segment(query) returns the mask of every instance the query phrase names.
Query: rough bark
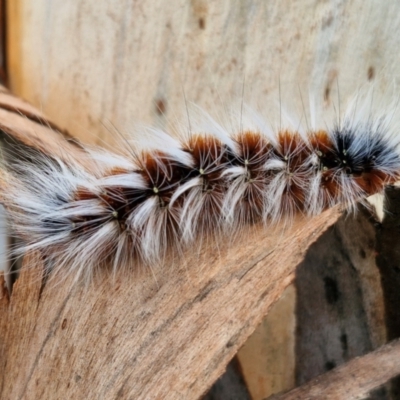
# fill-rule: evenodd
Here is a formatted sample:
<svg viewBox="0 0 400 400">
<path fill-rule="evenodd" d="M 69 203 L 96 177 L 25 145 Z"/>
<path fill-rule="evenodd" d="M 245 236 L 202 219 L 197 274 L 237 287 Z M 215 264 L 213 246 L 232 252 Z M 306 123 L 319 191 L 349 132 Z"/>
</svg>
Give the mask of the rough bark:
<svg viewBox="0 0 400 400">
<path fill-rule="evenodd" d="M 187 399 L 200 397 L 223 372 L 227 364 L 294 277 L 294 271 L 309 245 L 339 216 L 337 210 L 331 210 L 311 220 L 296 220 L 291 228 L 284 233 L 267 231 L 261 226 L 253 226 L 243 231 L 240 238 L 228 244 L 205 243 L 199 252 L 187 252 L 183 258 L 167 260 L 152 273 L 148 270 L 122 271 L 113 278 L 105 274 L 88 285 L 74 283 L 71 276 L 60 282 L 52 281 L 43 283 L 40 274 L 42 267 L 38 255 L 31 255 L 25 261 L 25 269 L 15 284 L 10 300 L 4 295 L 1 304 L 1 398 L 47 399 L 84 398 Z"/>
<path fill-rule="evenodd" d="M 349 400 L 362 399 L 367 397 L 369 392 L 374 389 L 385 383 L 390 379 L 400 374 L 400 341 L 396 340 L 364 356 L 355 358 L 347 363 L 340 366 L 330 372 L 328 372 L 297 388 L 285 394 L 269 397 L 270 400 L 315 400 L 319 399 L 330 400 Z"/>
</svg>

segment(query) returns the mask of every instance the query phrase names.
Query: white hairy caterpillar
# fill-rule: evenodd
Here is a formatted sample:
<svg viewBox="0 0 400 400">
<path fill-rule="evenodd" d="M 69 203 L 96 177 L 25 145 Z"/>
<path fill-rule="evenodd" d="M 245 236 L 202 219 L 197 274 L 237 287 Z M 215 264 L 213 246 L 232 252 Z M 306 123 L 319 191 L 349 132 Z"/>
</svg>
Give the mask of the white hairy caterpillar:
<svg viewBox="0 0 400 400">
<path fill-rule="evenodd" d="M 228 235 L 238 231 L 242 225 L 261 221 L 267 226 L 283 219 L 290 221 L 296 213 L 312 216 L 338 204 L 350 209 L 368 196 L 382 191 L 385 185 L 394 183 L 400 175 L 400 137 L 394 111 L 380 114 L 372 111 L 369 102 L 361 106 L 354 102 L 345 113 L 328 126 L 319 125 L 311 118 L 311 126 L 302 126 L 299 122 L 271 127 L 254 113 L 248 119 L 252 121 L 248 128 L 241 111 L 239 128 L 224 127 L 204 114 L 202 118 L 208 121 L 208 129 L 197 129 L 190 125 L 180 141 L 163 132 L 152 132 L 159 144 L 149 143 L 142 150 L 122 139 L 121 148 L 113 152 L 87 150 L 95 168 L 86 169 L 76 162 L 52 158 L 37 152 L 33 155 L 34 163 L 21 161 L 9 168 L 7 188 L 4 198 L 12 228 L 24 239 L 24 243 L 16 252 L 23 253 L 30 250 L 40 250 L 49 260 L 57 260 L 57 269 L 90 275 L 97 267 L 110 263 L 114 269 L 136 263 L 153 264 L 163 258 L 168 249 L 188 247 L 207 235 L 218 233 Z"/>
</svg>

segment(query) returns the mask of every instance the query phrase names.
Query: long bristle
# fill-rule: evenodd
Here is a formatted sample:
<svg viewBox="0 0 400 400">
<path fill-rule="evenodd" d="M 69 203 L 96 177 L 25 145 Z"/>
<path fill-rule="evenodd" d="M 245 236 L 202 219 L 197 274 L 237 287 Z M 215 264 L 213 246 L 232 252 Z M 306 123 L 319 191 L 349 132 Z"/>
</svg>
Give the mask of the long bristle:
<svg viewBox="0 0 400 400">
<path fill-rule="evenodd" d="M 212 235 L 228 235 L 239 231 L 243 225 L 262 221 L 268 225 L 284 219 L 290 221 L 295 214 L 315 215 L 340 203 L 346 208 L 353 209 L 357 201 L 383 190 L 384 186 L 396 181 L 400 174 L 400 160 L 399 141 L 394 134 L 390 118 L 380 117 L 375 120 L 353 120 L 348 118 L 330 128 L 315 130 L 279 129 L 273 138 L 261 129 L 244 129 L 229 134 L 219 125 L 209 132 L 192 133 L 182 142 L 168 138 L 166 134 L 158 132 L 156 136 L 167 144 L 165 149 L 153 148 L 137 150 L 131 149 L 126 154 L 90 153 L 99 166 L 98 171 L 87 171 L 75 164 L 49 158 L 38 153 L 34 164 L 21 161 L 9 171 L 9 191 L 4 195 L 12 227 L 26 241 L 19 253 L 38 248 L 49 258 L 57 259 L 56 269 L 90 275 L 101 265 L 111 263 L 114 269 L 134 264 L 138 260 L 148 265 L 161 260 L 169 249 L 180 249 Z"/>
</svg>

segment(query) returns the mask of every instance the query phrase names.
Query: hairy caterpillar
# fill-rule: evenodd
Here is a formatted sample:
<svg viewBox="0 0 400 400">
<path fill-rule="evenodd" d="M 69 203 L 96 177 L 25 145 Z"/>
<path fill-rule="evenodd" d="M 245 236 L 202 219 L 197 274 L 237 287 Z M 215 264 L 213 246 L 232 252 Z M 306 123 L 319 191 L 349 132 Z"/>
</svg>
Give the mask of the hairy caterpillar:
<svg viewBox="0 0 400 400">
<path fill-rule="evenodd" d="M 400 158 L 399 139 L 392 113 L 364 118 L 366 108 L 353 105 L 344 116 L 330 126 L 315 126 L 303 128 L 298 124 L 288 127 L 272 129 L 255 117 L 256 125 L 246 129 L 241 119 L 240 129 L 225 128 L 213 121 L 209 130 L 188 130 L 185 138 L 179 141 L 160 131 L 153 137 L 163 144 L 142 150 L 122 141 L 123 150 L 114 153 L 87 150 L 96 168 L 86 169 L 76 162 L 52 158 L 39 153 L 34 156 L 34 164 L 21 161 L 10 167 L 7 182 L 8 191 L 3 195 L 13 229 L 26 240 L 18 252 L 39 249 L 50 259 L 57 259 L 57 268 L 88 274 L 106 262 L 116 268 L 122 265 L 130 265 L 138 260 L 147 264 L 160 261 L 168 249 L 191 245 L 208 234 L 237 232 L 242 225 L 262 221 L 267 225 L 275 223 L 283 218 L 289 220 L 297 213 L 313 216 L 340 203 L 346 208 L 353 208 L 356 202 L 381 191 L 385 185 L 394 183 L 400 175 Z"/>
</svg>

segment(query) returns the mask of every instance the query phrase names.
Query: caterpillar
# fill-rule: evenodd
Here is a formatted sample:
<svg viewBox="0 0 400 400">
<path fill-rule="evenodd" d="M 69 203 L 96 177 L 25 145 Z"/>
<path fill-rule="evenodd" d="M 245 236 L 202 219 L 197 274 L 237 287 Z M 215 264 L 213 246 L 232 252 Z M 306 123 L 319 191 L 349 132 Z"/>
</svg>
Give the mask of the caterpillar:
<svg viewBox="0 0 400 400">
<path fill-rule="evenodd" d="M 123 265 L 150 264 L 160 261 L 169 249 L 188 247 L 209 235 L 229 235 L 240 230 L 242 225 L 263 222 L 267 227 L 283 219 L 290 221 L 295 214 L 316 215 L 326 209 L 340 204 L 347 209 L 354 209 L 356 203 L 373 194 L 381 192 L 386 185 L 394 183 L 400 176 L 400 136 L 397 132 L 393 112 L 365 118 L 365 108 L 354 105 L 330 126 L 315 126 L 303 128 L 299 125 L 272 129 L 255 117 L 256 126 L 246 128 L 242 122 L 237 130 L 225 128 L 213 120 L 210 130 L 193 130 L 190 126 L 180 141 L 163 132 L 154 133 L 153 139 L 163 144 L 142 149 L 122 139 L 120 150 L 113 152 L 87 149 L 88 156 L 96 167 L 88 169 L 73 160 L 68 161 L 47 156 L 37 151 L 33 157 L 34 163 L 21 160 L 7 169 L 7 192 L 3 195 L 12 229 L 25 240 L 17 252 L 39 250 L 61 270 L 76 271 L 77 275 L 90 274 L 101 265 L 110 264 L 116 269 Z"/>
</svg>

